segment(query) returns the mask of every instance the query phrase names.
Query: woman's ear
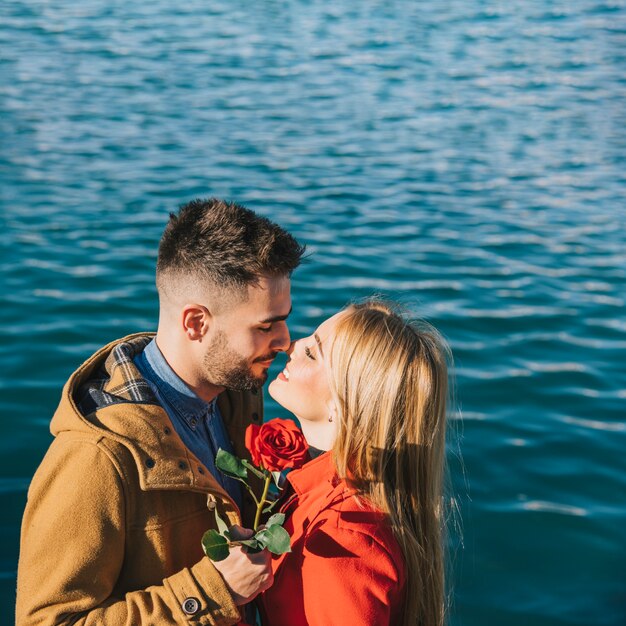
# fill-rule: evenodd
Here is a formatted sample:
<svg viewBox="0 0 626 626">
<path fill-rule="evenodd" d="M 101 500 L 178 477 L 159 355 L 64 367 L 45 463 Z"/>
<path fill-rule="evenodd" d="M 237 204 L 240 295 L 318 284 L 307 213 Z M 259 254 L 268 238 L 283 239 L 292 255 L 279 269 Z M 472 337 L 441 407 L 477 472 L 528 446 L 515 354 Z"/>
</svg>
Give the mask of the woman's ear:
<svg viewBox="0 0 626 626">
<path fill-rule="evenodd" d="M 181 321 L 184 333 L 191 341 L 202 341 L 202 339 L 207 333 L 210 327 L 211 315 L 209 311 L 205 306 L 197 304 L 188 304 L 183 308 Z"/>
</svg>

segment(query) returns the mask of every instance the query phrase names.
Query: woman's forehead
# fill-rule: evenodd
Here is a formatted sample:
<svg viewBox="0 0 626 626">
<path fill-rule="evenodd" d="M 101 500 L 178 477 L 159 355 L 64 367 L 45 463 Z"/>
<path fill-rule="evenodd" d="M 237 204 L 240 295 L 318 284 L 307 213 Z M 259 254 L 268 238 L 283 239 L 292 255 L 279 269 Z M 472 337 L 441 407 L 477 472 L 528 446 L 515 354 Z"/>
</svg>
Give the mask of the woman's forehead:
<svg viewBox="0 0 626 626">
<path fill-rule="evenodd" d="M 314 334 L 317 334 L 320 340 L 323 342 L 333 336 L 337 325 L 342 318 L 342 317 L 346 315 L 346 311 L 340 311 L 324 321 L 318 327 Z"/>
</svg>

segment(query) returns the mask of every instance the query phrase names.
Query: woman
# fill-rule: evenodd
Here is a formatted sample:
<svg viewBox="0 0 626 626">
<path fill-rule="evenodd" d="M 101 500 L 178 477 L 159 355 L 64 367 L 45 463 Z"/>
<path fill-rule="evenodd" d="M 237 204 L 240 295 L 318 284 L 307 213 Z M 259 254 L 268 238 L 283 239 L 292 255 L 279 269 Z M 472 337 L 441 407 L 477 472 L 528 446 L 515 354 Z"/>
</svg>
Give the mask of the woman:
<svg viewBox="0 0 626 626">
<path fill-rule="evenodd" d="M 265 626 L 400 625 L 440 626 L 444 621 L 444 582 L 441 529 L 447 384 L 446 347 L 434 330 L 411 324 L 384 302 L 374 301 L 348 307 L 323 323 L 314 334 L 292 344 L 287 365 L 269 387 L 270 396 L 297 416 L 312 452 L 313 460 L 289 474 L 281 511 L 286 514 L 285 527 L 291 535 L 292 552 L 274 558 L 274 585 L 261 596 L 261 612 Z"/>
</svg>

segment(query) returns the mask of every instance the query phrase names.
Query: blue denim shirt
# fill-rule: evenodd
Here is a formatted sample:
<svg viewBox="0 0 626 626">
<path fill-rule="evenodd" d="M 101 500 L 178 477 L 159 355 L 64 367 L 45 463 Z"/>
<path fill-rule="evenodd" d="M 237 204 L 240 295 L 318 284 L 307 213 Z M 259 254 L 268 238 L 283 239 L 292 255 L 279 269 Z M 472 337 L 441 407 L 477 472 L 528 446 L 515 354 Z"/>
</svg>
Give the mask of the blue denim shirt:
<svg viewBox="0 0 626 626">
<path fill-rule="evenodd" d="M 150 386 L 161 404 L 168 414 L 177 433 L 187 447 L 205 466 L 233 499 L 240 508 L 242 503 L 242 490 L 239 482 L 226 476 L 215 467 L 215 456 L 219 448 L 233 452 L 216 399 L 209 403 L 198 397 L 177 375 L 169 365 L 153 339 L 140 354 L 134 358 L 134 363 Z"/>
</svg>

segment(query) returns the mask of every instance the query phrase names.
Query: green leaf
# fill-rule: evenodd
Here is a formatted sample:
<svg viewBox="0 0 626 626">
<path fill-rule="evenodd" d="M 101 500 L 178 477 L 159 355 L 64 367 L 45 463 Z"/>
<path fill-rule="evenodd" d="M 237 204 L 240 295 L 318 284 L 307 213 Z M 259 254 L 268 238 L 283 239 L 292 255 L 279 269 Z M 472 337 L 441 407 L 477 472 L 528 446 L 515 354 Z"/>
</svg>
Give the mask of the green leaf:
<svg viewBox="0 0 626 626">
<path fill-rule="evenodd" d="M 266 548 L 274 554 L 279 555 L 287 552 L 291 552 L 290 539 L 289 535 L 283 527 L 277 524 L 275 524 L 259 531 L 255 536 L 261 546 Z"/>
<path fill-rule="evenodd" d="M 205 553 L 210 559 L 217 562 L 223 560 L 229 556 L 229 545 L 227 540 L 214 529 L 210 529 L 203 534 L 202 541 L 202 546 Z"/>
<path fill-rule="evenodd" d="M 251 537 L 251 538 L 243 540 L 244 539 L 236 539 L 231 542 L 230 546 L 237 545 L 245 546 L 247 553 L 257 553 L 264 549 L 259 543 L 255 537 Z"/>
<path fill-rule="evenodd" d="M 268 540 L 269 542 L 269 537 L 267 536 L 266 529 L 262 529 L 256 532 L 255 538 L 257 539 L 259 547 L 263 549 L 266 547 Z"/>
<path fill-rule="evenodd" d="M 220 448 L 217 453 L 215 461 L 216 467 L 229 476 L 240 480 L 244 480 L 248 478 L 247 470 L 240 459 L 232 454 Z"/>
<path fill-rule="evenodd" d="M 260 479 L 264 481 L 265 477 L 264 473 L 252 464 L 252 463 L 245 459 L 242 459 L 241 462 L 244 466 Z"/>
<path fill-rule="evenodd" d="M 217 506 L 214 510 L 217 528 L 220 535 L 227 537 L 228 531 L 228 525 L 222 520 L 223 519 L 219 516 Z"/>
<path fill-rule="evenodd" d="M 282 525 L 284 522 L 285 518 L 285 514 L 281 513 L 276 513 L 269 518 L 265 524 L 266 527 L 269 527 L 273 525 Z"/>
</svg>

